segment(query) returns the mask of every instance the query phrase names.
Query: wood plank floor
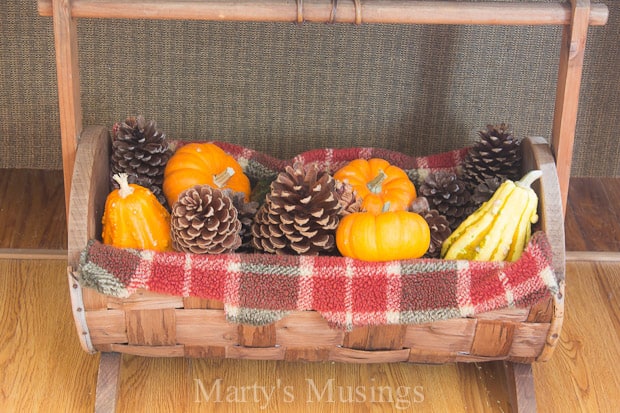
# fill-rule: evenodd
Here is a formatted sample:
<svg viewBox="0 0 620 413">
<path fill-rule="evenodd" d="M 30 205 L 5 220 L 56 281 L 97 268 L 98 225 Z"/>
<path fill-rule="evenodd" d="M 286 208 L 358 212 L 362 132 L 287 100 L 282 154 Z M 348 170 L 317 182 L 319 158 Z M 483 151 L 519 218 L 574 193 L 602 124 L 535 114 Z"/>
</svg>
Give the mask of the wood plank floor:
<svg viewBox="0 0 620 413">
<path fill-rule="evenodd" d="M 507 412 L 510 408 L 500 364 L 450 364 L 438 366 L 399 364 L 353 365 L 333 363 L 291 363 L 266 361 L 169 359 L 123 356 L 119 412 L 229 412 L 292 411 L 363 412 L 367 411 L 480 412 Z M 44 251 L 64 249 L 67 231 L 55 221 L 64 217 L 61 176 L 35 171 L 0 171 L 0 252 L 0 315 L 0 412 L 90 412 L 94 406 L 94 393 L 99 355 L 89 355 L 80 348 L 70 310 L 65 260 L 46 257 Z M 620 261 L 599 262 L 589 261 L 570 261 L 567 268 L 566 317 L 559 345 L 550 362 L 534 364 L 537 403 L 540 412 L 615 412 L 620 404 L 620 374 L 614 366 L 620 357 Z M 618 250 L 620 179 L 579 178 L 572 181 L 566 220 L 568 249 L 585 253 L 592 251 L 615 257 Z M 336 390 L 331 401 L 325 392 L 321 399 L 314 390 L 320 392 L 327 386 Z M 353 402 L 339 402 L 341 390 L 344 400 L 352 391 Z M 12 204 L 9 199 L 21 199 L 22 207 Z M 45 219 L 39 211 L 56 211 Z M 269 399 L 261 392 L 274 389 Z M 32 198 L 18 192 L 27 191 Z"/>
</svg>

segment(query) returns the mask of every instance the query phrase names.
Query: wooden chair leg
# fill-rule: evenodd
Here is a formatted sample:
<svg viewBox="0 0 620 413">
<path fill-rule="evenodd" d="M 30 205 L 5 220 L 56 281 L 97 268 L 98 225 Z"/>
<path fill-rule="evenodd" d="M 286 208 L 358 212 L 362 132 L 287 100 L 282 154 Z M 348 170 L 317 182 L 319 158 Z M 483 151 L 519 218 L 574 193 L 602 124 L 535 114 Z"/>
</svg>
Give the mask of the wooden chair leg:
<svg viewBox="0 0 620 413">
<path fill-rule="evenodd" d="M 111 413 L 115 412 L 118 398 L 118 392 L 120 381 L 121 357 L 121 353 L 109 352 L 102 352 L 100 355 L 100 361 L 97 380 L 95 407 L 95 413 Z"/>
<path fill-rule="evenodd" d="M 535 391 L 532 368 L 531 364 L 526 364 L 510 362 L 504 362 L 508 389 L 509 402 L 514 413 L 531 413 L 537 410 L 536 404 Z"/>
</svg>

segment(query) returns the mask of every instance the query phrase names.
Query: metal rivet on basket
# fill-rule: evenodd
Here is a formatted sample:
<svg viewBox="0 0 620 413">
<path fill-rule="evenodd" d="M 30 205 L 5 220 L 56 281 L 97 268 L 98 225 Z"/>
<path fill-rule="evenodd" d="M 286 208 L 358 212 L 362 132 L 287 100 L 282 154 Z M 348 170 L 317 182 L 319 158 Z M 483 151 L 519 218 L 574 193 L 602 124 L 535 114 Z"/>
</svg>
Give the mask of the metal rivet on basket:
<svg viewBox="0 0 620 413">
<path fill-rule="evenodd" d="M 75 311 L 82 312 L 82 308 L 80 307 L 79 307 L 75 309 L 77 310 Z"/>
</svg>

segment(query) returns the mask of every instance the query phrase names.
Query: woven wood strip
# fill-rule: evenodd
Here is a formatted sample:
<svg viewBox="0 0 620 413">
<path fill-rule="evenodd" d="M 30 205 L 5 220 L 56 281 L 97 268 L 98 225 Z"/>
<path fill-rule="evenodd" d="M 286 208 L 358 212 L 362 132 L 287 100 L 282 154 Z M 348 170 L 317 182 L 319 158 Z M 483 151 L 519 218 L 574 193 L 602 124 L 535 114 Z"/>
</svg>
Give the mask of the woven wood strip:
<svg viewBox="0 0 620 413">
<path fill-rule="evenodd" d="M 245 347 L 253 347 L 257 348 L 272 347 L 276 346 L 276 328 L 274 324 L 263 326 L 239 325 L 238 326 L 239 345 Z"/>
<path fill-rule="evenodd" d="M 116 310 L 96 310 L 96 311 L 86 311 L 86 318 L 89 328 L 90 337 L 94 345 L 100 348 L 103 344 L 126 343 L 128 340 L 125 322 L 125 315 L 124 311 Z"/>
<path fill-rule="evenodd" d="M 511 347 L 515 328 L 515 323 L 507 322 L 500 322 L 482 319 L 477 321 L 475 334 L 471 350 L 471 354 L 475 356 L 496 357 L 502 357 L 508 355 Z"/>
<path fill-rule="evenodd" d="M 129 345 L 155 346 L 170 346 L 176 344 L 176 333 L 175 310 L 167 308 L 161 309 L 139 310 L 129 310 L 125 312 L 126 316 L 125 318 L 127 329 L 127 337 Z"/>
<path fill-rule="evenodd" d="M 183 310 L 176 310 L 176 335 L 178 342 L 186 345 L 199 347 L 204 346 L 225 347 L 237 345 L 239 342 L 237 325 L 232 324 L 227 322 L 223 311 L 219 310 L 206 310 L 187 309 Z"/>
</svg>

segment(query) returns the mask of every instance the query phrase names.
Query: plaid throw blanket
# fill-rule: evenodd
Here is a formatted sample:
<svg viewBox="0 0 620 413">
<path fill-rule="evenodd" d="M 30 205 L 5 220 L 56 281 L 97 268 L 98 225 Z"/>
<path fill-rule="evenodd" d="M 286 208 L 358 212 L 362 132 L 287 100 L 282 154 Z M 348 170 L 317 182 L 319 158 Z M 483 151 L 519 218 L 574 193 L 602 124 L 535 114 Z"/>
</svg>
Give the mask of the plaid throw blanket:
<svg viewBox="0 0 620 413">
<path fill-rule="evenodd" d="M 333 173 L 354 159 L 361 158 L 367 159 L 374 158 L 382 158 L 404 170 L 416 185 L 424 179 L 429 172 L 441 170 L 456 171 L 464 159 L 469 148 L 463 148 L 448 152 L 421 157 L 412 157 L 399 152 L 381 148 L 373 148 L 365 147 L 334 149 L 316 149 L 302 153 L 291 159 L 285 160 L 279 159 L 249 148 L 225 142 L 213 142 L 236 159 L 250 178 L 258 180 L 262 179 L 273 178 L 288 165 L 292 165 L 299 161 L 304 164 L 315 163 L 320 167 Z M 188 142 L 178 141 L 174 144 L 178 147 Z"/>
<path fill-rule="evenodd" d="M 185 297 L 190 296 L 223 301 L 228 321 L 257 325 L 269 324 L 285 316 L 287 312 L 313 310 L 319 312 L 332 326 L 348 330 L 358 326 L 393 324 L 412 324 L 473 315 L 505 307 L 528 307 L 558 291 L 558 284 L 551 265 L 552 254 L 545 233 L 535 232 L 521 258 L 515 262 L 483 262 L 424 259 L 383 262 L 365 262 L 337 256 L 278 256 L 266 254 L 244 254 L 200 255 L 171 252 L 164 253 L 115 248 L 92 239 L 83 252 L 79 270 L 81 283 L 102 293 L 125 298 L 139 289 Z M 396 152 L 374 148 L 328 149 L 309 151 L 285 162 L 249 149 L 226 143 L 216 143 L 237 159 L 250 178 L 257 179 L 272 177 L 293 162 L 315 162 L 333 172 L 354 158 L 381 157 L 406 170 L 415 183 L 433 170 L 456 170 L 466 154 L 467 149 L 421 158 L 413 158 Z"/>
<path fill-rule="evenodd" d="M 506 307 L 528 307 L 540 300 L 558 292 L 558 284 L 551 267 L 550 248 L 544 233 L 536 232 L 522 256 L 517 262 L 484 262 L 425 259 L 370 263 L 342 257 L 279 256 L 264 254 L 227 254 L 210 256 L 169 252 L 163 253 L 115 248 L 92 240 L 83 252 L 80 269 L 82 284 L 102 293 L 124 298 L 140 289 L 166 294 L 214 299 L 224 302 L 226 315 L 230 322 L 262 325 L 274 322 L 293 310 L 316 310 L 333 326 L 349 330 L 357 326 L 388 324 L 411 324 L 472 315 Z"/>
</svg>

